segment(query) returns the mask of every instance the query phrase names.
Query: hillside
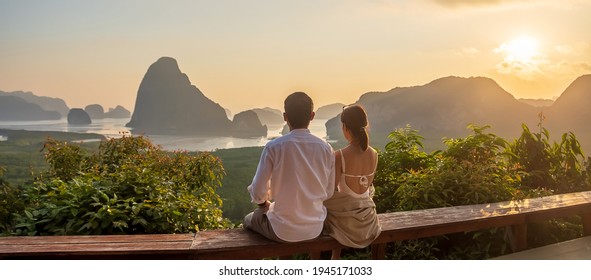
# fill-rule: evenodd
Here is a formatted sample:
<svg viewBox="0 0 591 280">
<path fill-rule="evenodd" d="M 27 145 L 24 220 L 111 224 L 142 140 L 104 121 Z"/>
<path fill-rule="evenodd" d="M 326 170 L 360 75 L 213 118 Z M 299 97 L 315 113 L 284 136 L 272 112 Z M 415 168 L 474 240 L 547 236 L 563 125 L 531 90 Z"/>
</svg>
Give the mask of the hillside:
<svg viewBox="0 0 591 280">
<path fill-rule="evenodd" d="M 503 137 L 512 138 L 518 136 L 521 130 L 521 122 L 530 125 L 536 125 L 538 110 L 534 107 L 517 100 L 509 93 L 503 89 L 492 79 L 480 77 L 463 78 L 459 77 L 445 77 L 421 86 L 395 88 L 387 92 L 372 92 L 362 95 L 356 103 L 363 104 L 368 114 L 372 140 L 385 142 L 388 134 L 395 129 L 404 127 L 408 124 L 429 140 L 438 141 L 443 137 L 460 137 L 468 134 L 467 126 L 472 123 L 478 125 L 492 125 L 491 132 Z M 342 139 L 338 117 L 327 121 L 327 131 L 330 139 Z"/>
<path fill-rule="evenodd" d="M 315 118 L 318 119 L 330 119 L 340 114 L 343 109 L 343 106 L 345 106 L 345 104 L 339 103 L 335 103 L 333 104 L 326 105 L 318 108 L 315 113 Z"/>
<path fill-rule="evenodd" d="M 560 96 L 550 107 L 544 110 L 545 122 L 548 129 L 556 135 L 568 132 L 574 132 L 575 134 L 583 144 L 591 148 L 591 127 L 588 122 L 591 117 L 591 75 L 583 75 L 571 83 Z"/>
</svg>

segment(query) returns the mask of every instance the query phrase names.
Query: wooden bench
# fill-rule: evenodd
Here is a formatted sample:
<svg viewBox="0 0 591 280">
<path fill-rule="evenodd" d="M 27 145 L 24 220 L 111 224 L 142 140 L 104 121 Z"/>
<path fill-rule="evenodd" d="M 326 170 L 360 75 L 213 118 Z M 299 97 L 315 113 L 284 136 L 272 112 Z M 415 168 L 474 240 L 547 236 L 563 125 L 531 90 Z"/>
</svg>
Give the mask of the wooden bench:
<svg viewBox="0 0 591 280">
<path fill-rule="evenodd" d="M 260 259 L 304 253 L 310 253 L 312 258 L 318 258 L 321 251 L 329 251 L 340 246 L 335 240 L 325 235 L 311 241 L 292 243 L 279 243 L 268 240 L 251 231 L 240 229 L 205 231 L 191 234 L 74 236 L 0 237 L 0 259 L 233 259 Z M 513 235 L 513 247 L 515 251 L 521 251 L 527 248 L 527 223 L 561 217 L 581 215 L 583 224 L 583 236 L 591 235 L 591 191 L 587 191 L 525 200 L 399 212 L 378 214 L 383 231 L 372 245 L 372 259 L 383 259 L 385 255 L 385 244 L 391 242 L 436 236 L 453 233 L 474 231 L 496 227 L 511 227 Z"/>
</svg>

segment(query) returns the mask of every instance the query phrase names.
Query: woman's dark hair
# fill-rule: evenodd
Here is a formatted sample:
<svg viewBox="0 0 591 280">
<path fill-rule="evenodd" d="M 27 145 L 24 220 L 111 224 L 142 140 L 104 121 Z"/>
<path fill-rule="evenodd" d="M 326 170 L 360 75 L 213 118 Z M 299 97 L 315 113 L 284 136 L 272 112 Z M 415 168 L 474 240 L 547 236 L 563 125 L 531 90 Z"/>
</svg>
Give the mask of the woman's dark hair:
<svg viewBox="0 0 591 280">
<path fill-rule="evenodd" d="M 303 92 L 296 92 L 291 94 L 285 99 L 284 104 L 284 108 L 287 118 L 293 129 L 306 128 L 308 127 L 311 120 L 310 118 L 313 111 L 313 101 L 308 95 Z"/>
<path fill-rule="evenodd" d="M 357 141 L 363 151 L 367 150 L 369 143 L 369 137 L 367 132 L 367 128 L 368 124 L 367 115 L 364 109 L 359 105 L 351 105 L 343 107 L 343 111 L 341 114 L 341 121 L 345 126 L 351 132 L 353 139 Z"/>
</svg>

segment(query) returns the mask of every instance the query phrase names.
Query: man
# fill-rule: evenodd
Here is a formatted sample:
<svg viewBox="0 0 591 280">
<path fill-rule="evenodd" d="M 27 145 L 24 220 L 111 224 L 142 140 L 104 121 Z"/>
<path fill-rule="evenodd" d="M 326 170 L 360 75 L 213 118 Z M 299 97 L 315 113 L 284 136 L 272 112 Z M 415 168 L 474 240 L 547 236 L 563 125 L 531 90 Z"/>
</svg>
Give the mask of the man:
<svg viewBox="0 0 591 280">
<path fill-rule="evenodd" d="M 334 191 L 334 179 L 335 175 L 333 149 L 327 142 L 311 134 L 308 128 L 310 121 L 314 118 L 313 103 L 310 97 L 302 92 L 297 92 L 288 96 L 284 102 L 284 119 L 288 125 L 291 132 L 267 143 L 262 152 L 256 173 L 251 184 L 248 188 L 253 203 L 258 204 L 258 208 L 244 218 L 245 227 L 257 232 L 270 239 L 280 242 L 296 242 L 315 238 L 321 234 L 327 213 L 323 201 L 331 197 Z"/>
</svg>

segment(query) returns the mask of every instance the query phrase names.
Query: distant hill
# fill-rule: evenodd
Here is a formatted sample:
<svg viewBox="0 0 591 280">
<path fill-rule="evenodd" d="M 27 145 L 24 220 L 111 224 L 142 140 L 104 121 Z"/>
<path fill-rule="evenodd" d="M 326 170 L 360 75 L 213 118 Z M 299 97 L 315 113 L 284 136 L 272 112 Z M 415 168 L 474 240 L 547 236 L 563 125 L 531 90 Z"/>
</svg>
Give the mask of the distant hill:
<svg viewBox="0 0 591 280">
<path fill-rule="evenodd" d="M 408 123 L 429 141 L 441 142 L 441 137 L 460 137 L 468 134 L 467 125 L 472 123 L 478 125 L 492 125 L 489 131 L 503 137 L 516 138 L 521 131 L 521 123 L 525 123 L 530 126 L 537 124 L 537 117 L 539 110 L 534 107 L 517 100 L 510 94 L 499 86 L 494 80 L 482 77 L 461 78 L 452 76 L 438 79 L 421 86 L 395 88 L 387 92 L 372 92 L 362 95 L 356 103 L 362 104 L 366 109 L 370 123 L 370 129 L 372 140 L 384 143 L 388 134 L 395 129 L 405 127 Z M 329 139 L 342 139 L 340 125 L 340 121 L 337 116 L 326 123 Z"/>
<path fill-rule="evenodd" d="M 49 111 L 45 110 L 35 103 L 30 103 L 19 97 L 11 95 L 0 95 L 0 121 L 27 121 L 50 120 L 58 120 L 62 118 L 61 114 L 56 111 Z"/>
<path fill-rule="evenodd" d="M 131 114 L 128 110 L 118 104 L 115 108 L 109 108 L 109 112 L 105 112 L 101 104 L 90 104 L 85 107 L 84 110 L 89 115 L 92 120 L 96 120 L 106 118 L 129 118 Z"/>
<path fill-rule="evenodd" d="M 118 105 L 114 108 L 109 108 L 109 110 L 108 111 L 104 113 L 104 118 L 128 118 L 131 116 L 131 112 L 122 106 Z"/>
<path fill-rule="evenodd" d="M 517 100 L 520 101 L 535 107 L 547 107 L 551 106 L 554 102 L 554 100 L 548 99 L 531 99 L 521 98 Z"/>
<path fill-rule="evenodd" d="M 342 112 L 344 104 L 340 103 L 335 103 L 333 104 L 326 105 L 318 108 L 315 113 L 315 118 L 318 119 L 330 119 L 338 115 Z"/>
<path fill-rule="evenodd" d="M 104 109 L 101 104 L 90 104 L 85 107 L 84 110 L 92 120 L 103 119 L 105 114 Z"/>
<path fill-rule="evenodd" d="M 252 110 L 248 110 L 239 113 L 234 116 L 232 123 L 232 135 L 238 137 L 255 137 L 266 136 L 268 131 L 266 125 L 262 124 L 256 112 Z"/>
<path fill-rule="evenodd" d="M 550 132 L 558 135 L 569 131 L 574 133 L 585 146 L 591 149 L 591 125 L 588 123 L 591 118 L 591 75 L 587 74 L 579 77 L 569 85 L 550 107 L 544 110 L 545 120 L 546 125 Z M 591 152 L 589 149 L 587 153 Z"/>
<path fill-rule="evenodd" d="M 55 98 L 43 96 L 38 96 L 30 92 L 16 91 L 12 92 L 8 92 L 0 91 L 0 96 L 13 96 L 18 97 L 30 103 L 36 104 L 46 111 L 57 111 L 62 117 L 66 117 L 69 112 L 69 108 L 66 104 L 65 101 L 59 98 Z"/>
<path fill-rule="evenodd" d="M 67 121 L 69 125 L 87 125 L 92 123 L 92 120 L 90 116 L 84 109 L 80 108 L 72 108 L 69 113 L 67 117 Z"/>
<path fill-rule="evenodd" d="M 282 111 L 275 109 L 267 107 L 263 108 L 260 108 L 252 109 L 258 116 L 258 117 L 263 125 L 264 124 L 268 126 L 280 126 L 284 124 L 285 122 L 284 120 Z"/>
<path fill-rule="evenodd" d="M 231 135 L 232 125 L 223 107 L 206 97 L 198 88 L 191 84 L 187 75 L 181 72 L 175 59 L 168 57 L 162 57 L 150 66 L 142 81 L 138 90 L 135 106 L 131 119 L 127 126 L 132 128 L 134 133 L 141 132 L 160 134 L 178 134 L 211 136 L 216 135 Z"/>
</svg>

